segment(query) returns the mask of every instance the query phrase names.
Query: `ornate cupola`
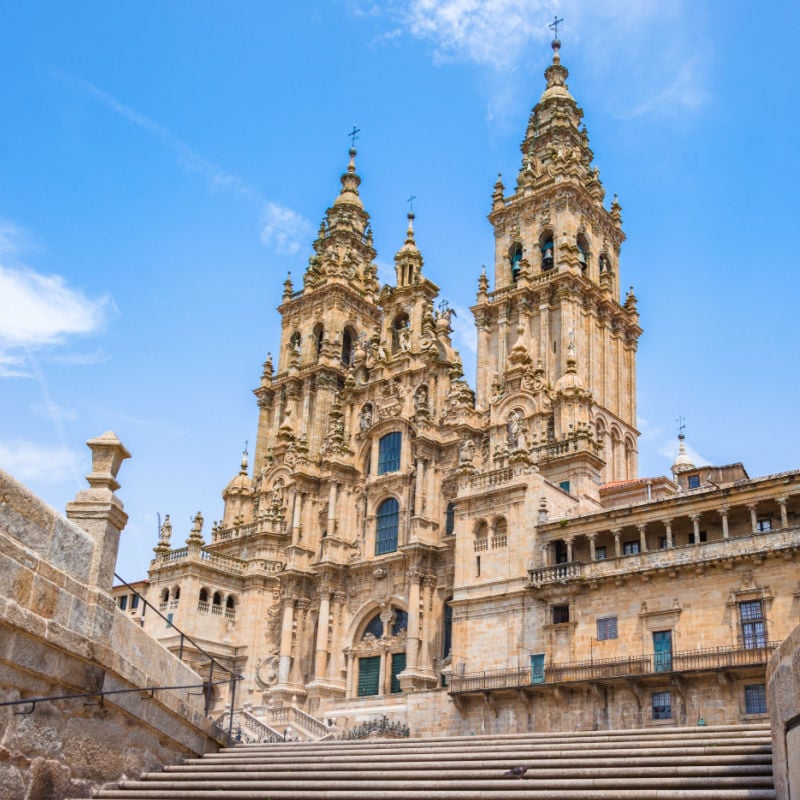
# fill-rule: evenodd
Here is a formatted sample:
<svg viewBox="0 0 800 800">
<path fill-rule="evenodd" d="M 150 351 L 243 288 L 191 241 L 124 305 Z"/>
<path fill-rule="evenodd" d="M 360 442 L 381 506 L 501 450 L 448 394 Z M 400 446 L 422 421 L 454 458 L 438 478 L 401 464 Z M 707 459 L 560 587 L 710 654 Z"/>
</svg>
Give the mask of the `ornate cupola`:
<svg viewBox="0 0 800 800">
<path fill-rule="evenodd" d="M 495 263 L 493 292 L 483 278 L 473 310 L 478 328 L 477 405 L 491 410 L 499 441 L 511 396 L 530 394 L 528 428 L 540 441 L 538 462 L 543 472 L 552 453 L 565 452 L 579 425 L 594 463 L 600 464 L 599 480 L 608 481 L 636 477 L 636 438 L 635 353 L 640 332 L 635 297 L 620 304 L 618 263 L 622 241 L 621 208 L 615 196 L 608 208 L 581 110 L 567 87 L 568 71 L 560 59 L 561 42 L 557 37 L 552 41 L 553 59 L 544 72 L 545 88 L 531 112 L 521 146 L 522 160 L 511 195 L 499 178 L 493 188 L 489 218 L 495 233 Z"/>
<path fill-rule="evenodd" d="M 405 242 L 395 256 L 396 282 L 397 287 L 409 286 L 420 282 L 423 263 L 423 258 L 415 242 L 413 224 L 415 217 L 414 211 L 408 211 L 408 225 Z"/>
</svg>

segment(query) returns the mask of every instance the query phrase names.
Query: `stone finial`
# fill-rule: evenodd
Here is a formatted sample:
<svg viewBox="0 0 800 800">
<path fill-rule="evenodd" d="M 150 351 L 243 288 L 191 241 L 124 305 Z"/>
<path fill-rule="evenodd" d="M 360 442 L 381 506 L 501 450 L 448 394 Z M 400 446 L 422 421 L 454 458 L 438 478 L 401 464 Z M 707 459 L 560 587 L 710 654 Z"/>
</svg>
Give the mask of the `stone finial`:
<svg viewBox="0 0 800 800">
<path fill-rule="evenodd" d="M 171 546 L 170 542 L 172 533 L 172 525 L 170 519 L 170 515 L 166 513 L 164 521 L 160 528 L 158 544 L 154 548 L 154 552 L 158 555 L 165 554 L 170 552 Z"/>
<path fill-rule="evenodd" d="M 87 446 L 92 450 L 92 471 L 86 478 L 92 489 L 107 489 L 112 492 L 119 488 L 120 484 L 115 480 L 123 460 L 130 458 L 130 454 L 113 431 L 108 431 L 101 436 L 87 440 Z"/>
</svg>

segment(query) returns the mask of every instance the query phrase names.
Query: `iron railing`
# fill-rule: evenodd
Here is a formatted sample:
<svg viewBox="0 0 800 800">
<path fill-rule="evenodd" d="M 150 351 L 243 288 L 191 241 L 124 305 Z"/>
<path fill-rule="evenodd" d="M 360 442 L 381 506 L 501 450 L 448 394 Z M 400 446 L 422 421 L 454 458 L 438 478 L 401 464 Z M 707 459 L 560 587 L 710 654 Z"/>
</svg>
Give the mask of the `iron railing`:
<svg viewBox="0 0 800 800">
<path fill-rule="evenodd" d="M 557 684 L 675 673 L 697 672 L 753 666 L 764 666 L 780 642 L 769 642 L 760 647 L 752 648 L 733 646 L 652 654 L 625 658 L 556 663 L 545 666 L 543 673 L 534 676 L 530 667 L 489 670 L 461 675 L 453 674 L 450 679 L 450 694 L 487 691 L 495 689 L 516 688 L 546 684 Z"/>
</svg>

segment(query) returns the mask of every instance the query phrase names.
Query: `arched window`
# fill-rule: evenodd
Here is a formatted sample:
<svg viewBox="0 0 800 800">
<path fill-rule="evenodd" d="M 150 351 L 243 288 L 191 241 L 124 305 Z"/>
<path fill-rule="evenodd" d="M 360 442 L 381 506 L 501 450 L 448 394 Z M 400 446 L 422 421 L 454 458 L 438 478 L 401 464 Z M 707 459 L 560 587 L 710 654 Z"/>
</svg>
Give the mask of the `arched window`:
<svg viewBox="0 0 800 800">
<path fill-rule="evenodd" d="M 452 609 L 451 602 L 452 598 L 449 598 L 445 603 L 443 609 L 443 644 L 442 655 L 445 659 L 450 655 L 452 644 Z"/>
<path fill-rule="evenodd" d="M 207 603 L 208 601 L 208 590 L 205 588 L 201 588 L 199 594 L 199 601 Z"/>
<path fill-rule="evenodd" d="M 215 592 L 212 599 L 212 603 L 217 606 L 221 605 L 221 596 L 219 592 Z"/>
<path fill-rule="evenodd" d="M 348 366 L 352 363 L 353 337 L 353 333 L 349 328 L 345 328 L 342 334 L 342 339 L 341 360 L 344 366 Z"/>
<path fill-rule="evenodd" d="M 396 551 L 398 542 L 399 514 L 399 504 L 395 498 L 391 497 L 383 501 L 378 508 L 376 518 L 376 533 L 375 554 L 379 555 Z"/>
<path fill-rule="evenodd" d="M 523 254 L 523 248 L 520 242 L 515 242 L 511 249 L 509 257 L 510 262 L 511 278 L 512 282 L 516 282 L 519 276 L 521 267 L 520 264 Z"/>
<path fill-rule="evenodd" d="M 302 337 L 299 331 L 295 331 L 291 336 L 289 342 L 291 350 L 296 353 L 299 354 L 301 350 Z"/>
<path fill-rule="evenodd" d="M 176 586 L 173 591 L 173 599 L 177 601 L 180 597 L 180 587 Z"/>
<path fill-rule="evenodd" d="M 582 271 L 585 273 L 589 264 L 589 246 L 587 240 L 583 234 L 579 234 L 576 241 L 578 252 L 579 263 Z"/>
<path fill-rule="evenodd" d="M 379 639 L 383 636 L 383 623 L 381 619 L 380 614 L 376 614 L 369 622 L 365 628 L 362 635 L 362 639 L 371 634 L 374 638 Z"/>
<path fill-rule="evenodd" d="M 227 609 L 233 609 L 235 606 L 235 601 L 234 596 L 230 595 L 226 598 L 226 602 L 225 604 Z"/>
<path fill-rule="evenodd" d="M 554 244 L 552 234 L 547 233 L 542 239 L 540 249 L 541 249 L 542 271 L 548 271 L 554 268 Z"/>
<path fill-rule="evenodd" d="M 599 271 L 601 274 L 605 272 L 610 271 L 610 262 L 607 254 L 602 253 L 599 258 Z"/>
<path fill-rule="evenodd" d="M 165 588 L 162 593 L 162 602 L 166 603 L 167 602 L 169 601 L 170 597 L 170 592 L 169 588 Z"/>
<path fill-rule="evenodd" d="M 377 474 L 380 475 L 389 472 L 394 472 L 400 470 L 401 458 L 401 450 L 402 436 L 400 432 L 392 432 L 382 437 L 379 441 L 378 467 Z"/>
<path fill-rule="evenodd" d="M 324 335 L 324 329 L 322 324 L 317 324 L 314 328 L 315 355 L 316 353 L 317 357 L 321 352 Z"/>
<path fill-rule="evenodd" d="M 455 503 L 451 502 L 446 507 L 445 530 L 445 535 L 453 534 L 455 523 L 455 512 L 456 508 Z"/>
</svg>

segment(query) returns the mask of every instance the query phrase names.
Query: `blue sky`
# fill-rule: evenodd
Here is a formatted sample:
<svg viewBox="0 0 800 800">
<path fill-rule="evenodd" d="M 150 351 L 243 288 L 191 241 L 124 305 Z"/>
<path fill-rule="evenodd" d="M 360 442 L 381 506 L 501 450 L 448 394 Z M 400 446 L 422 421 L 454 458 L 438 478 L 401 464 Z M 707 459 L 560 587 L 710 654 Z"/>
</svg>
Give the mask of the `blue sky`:
<svg viewBox="0 0 800 800">
<path fill-rule="evenodd" d="M 798 98 L 796 43 L 800 12 L 796 3 L 778 2 L 762 23 L 745 2 L 476 0 L 242 2 L 2 3 L 0 115 L 0 464 L 60 510 L 74 496 L 90 466 L 84 440 L 113 428 L 134 456 L 122 466 L 120 495 L 131 518 L 121 544 L 120 571 L 128 580 L 143 576 L 156 540 L 156 513 L 171 513 L 178 543 L 188 534 L 191 515 L 202 509 L 208 525 L 221 516 L 221 489 L 236 472 L 244 440 L 254 440 L 257 410 L 252 394 L 265 356 L 277 346 L 279 322 L 276 310 L 287 269 L 300 281 L 318 223 L 337 191 L 353 123 L 361 129 L 357 162 L 383 275 L 403 241 L 408 195 L 415 194 L 416 232 L 429 275 L 459 312 L 456 336 L 470 379 L 475 371 L 470 312 L 483 262 L 491 269 L 493 243 L 486 216 L 497 172 L 512 186 L 527 118 L 542 90 L 554 12 L 563 17 L 561 58 L 570 71 L 569 87 L 582 107 L 608 199 L 618 192 L 628 239 L 623 249 L 621 283 L 635 286 L 644 331 L 639 350 L 640 473 L 665 474 L 671 464 L 678 415 L 686 417 L 688 442 L 699 460 L 721 464 L 742 460 L 752 476 L 800 467 L 797 413 L 796 301 L 798 219 Z"/>
</svg>

